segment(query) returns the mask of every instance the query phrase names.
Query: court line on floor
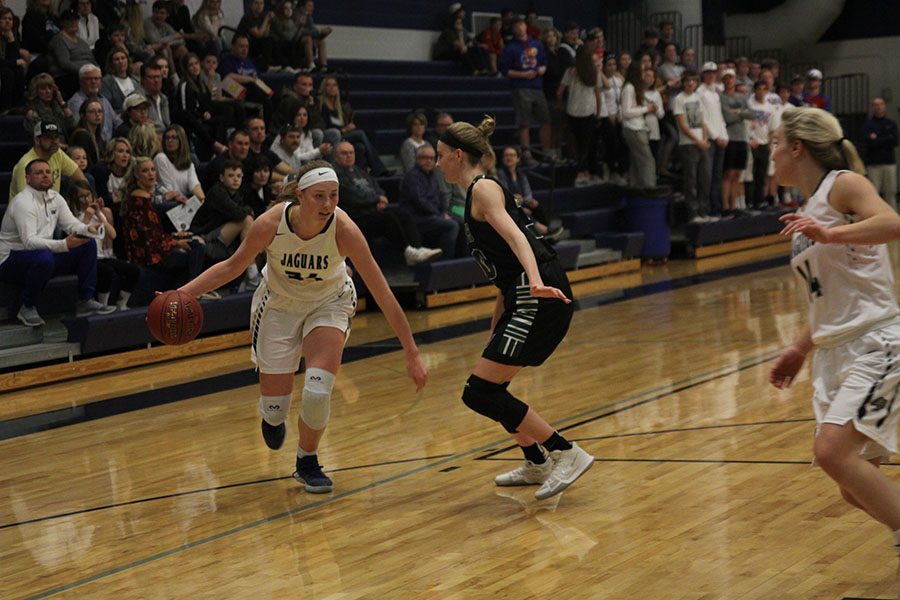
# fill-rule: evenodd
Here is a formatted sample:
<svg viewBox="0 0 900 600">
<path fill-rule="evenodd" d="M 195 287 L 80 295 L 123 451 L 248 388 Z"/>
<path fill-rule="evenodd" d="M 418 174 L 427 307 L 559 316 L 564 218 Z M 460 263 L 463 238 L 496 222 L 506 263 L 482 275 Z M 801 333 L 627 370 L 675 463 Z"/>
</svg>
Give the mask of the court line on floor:
<svg viewBox="0 0 900 600">
<path fill-rule="evenodd" d="M 555 422 L 553 426 L 566 423 L 570 424 L 556 428 L 560 431 L 566 431 L 625 411 L 630 409 L 698 386 L 707 383 L 733 375 L 743 370 L 761 365 L 774 359 L 779 355 L 780 351 L 765 353 L 740 361 L 736 367 L 725 368 L 678 381 L 655 389 L 659 390 L 675 386 L 671 390 L 663 392 L 656 396 L 625 407 L 621 407 L 598 415 L 591 416 L 592 412 L 603 409 L 591 409 L 570 417 Z M 479 458 L 487 459 L 517 447 L 515 444 L 508 444 L 501 448 L 495 450 Z M 620 403 L 614 403 L 607 406 L 614 406 Z M 582 419 L 574 423 L 570 422 L 577 419 Z"/>
<path fill-rule="evenodd" d="M 80 587 L 137 567 L 166 558 L 269 523 L 305 512 L 412 476 L 470 456 L 493 450 L 499 445 L 508 443 L 508 438 L 503 438 L 446 457 L 408 471 L 315 501 L 260 519 L 255 520 L 203 538 L 138 559 L 121 566 L 103 570 L 93 575 L 28 596 L 28 600 L 39 600 Z M 570 429 L 662 399 L 685 390 L 772 360 L 778 353 L 771 352 L 744 360 L 734 365 L 729 365 L 670 384 L 645 390 L 618 401 L 583 411 L 571 417 L 552 423 L 556 426 L 578 419 L 582 419 L 559 430 Z M 606 411 L 592 418 L 584 418 L 599 411 Z M 609 411 L 612 406 L 620 406 L 617 410 Z M 650 393 L 651 398 L 645 398 Z"/>
<path fill-rule="evenodd" d="M 215 491 L 293 479 L 293 476 L 282 476 L 227 484 L 185 491 L 115 503 L 30 519 L 28 520 L 0 525 L 0 530 L 25 525 L 94 512 L 150 502 Z M 325 470 L 329 473 L 342 472 L 384 466 L 444 458 L 451 454 L 442 454 L 433 456 L 410 458 Z"/>
<path fill-rule="evenodd" d="M 200 395 L 225 391 L 257 383 L 255 370 L 248 369 L 193 381 L 41 413 L 0 421 L 0 441 L 61 427 L 187 399 Z M 782 266 L 787 263 L 788 257 L 783 256 L 731 267 L 708 273 L 700 273 L 582 297 L 576 300 L 576 310 L 589 309 L 747 274 Z M 423 345 L 444 341 L 486 331 L 490 322 L 489 317 L 438 327 L 413 334 L 417 343 Z M 393 338 L 345 347 L 343 364 L 399 350 L 401 345 Z"/>
</svg>

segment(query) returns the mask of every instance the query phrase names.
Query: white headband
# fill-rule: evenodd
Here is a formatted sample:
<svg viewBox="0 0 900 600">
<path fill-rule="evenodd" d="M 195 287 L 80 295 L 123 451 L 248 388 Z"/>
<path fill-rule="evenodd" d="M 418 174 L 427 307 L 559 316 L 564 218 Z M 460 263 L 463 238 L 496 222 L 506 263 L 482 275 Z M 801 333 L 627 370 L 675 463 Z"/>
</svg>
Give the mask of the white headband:
<svg viewBox="0 0 900 600">
<path fill-rule="evenodd" d="M 303 190 L 319 183 L 326 182 L 333 182 L 338 183 L 338 178 L 335 171 L 329 167 L 311 169 L 302 175 L 297 184 L 299 189 Z"/>
</svg>

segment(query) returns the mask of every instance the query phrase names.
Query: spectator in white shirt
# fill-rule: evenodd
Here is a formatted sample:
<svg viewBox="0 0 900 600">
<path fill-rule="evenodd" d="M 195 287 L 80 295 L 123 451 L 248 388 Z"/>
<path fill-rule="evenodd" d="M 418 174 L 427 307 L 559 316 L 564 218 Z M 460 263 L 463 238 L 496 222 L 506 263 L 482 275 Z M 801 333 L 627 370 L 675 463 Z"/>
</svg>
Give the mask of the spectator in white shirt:
<svg viewBox="0 0 900 600">
<path fill-rule="evenodd" d="M 292 171 L 296 171 L 305 163 L 315 159 L 321 158 L 321 153 L 319 149 L 314 147 L 311 150 L 303 151 L 300 146 L 302 133 L 300 128 L 293 124 L 289 124 L 282 127 L 279 135 L 273 142 L 270 149 L 280 160 L 289 166 Z"/>
<path fill-rule="evenodd" d="M 683 91 L 672 102 L 672 110 L 679 128 L 679 150 L 683 166 L 683 192 L 689 208 L 694 216 L 694 220 L 705 221 L 709 211 L 708 192 L 710 183 L 708 163 L 709 137 L 699 94 L 696 92 L 699 81 L 697 71 L 688 70 L 683 73 L 682 83 Z"/>
<path fill-rule="evenodd" d="M 701 76 L 702 82 L 698 89 L 703 111 L 703 117 L 709 137 L 708 162 L 710 187 L 708 193 L 711 214 L 720 214 L 722 204 L 721 189 L 724 165 L 725 150 L 728 144 L 728 137 L 726 124 L 723 117 L 719 93 L 718 80 L 719 66 L 713 62 L 706 62 L 703 66 Z"/>
<path fill-rule="evenodd" d="M 157 183 L 166 193 L 166 197 L 184 204 L 192 195 L 202 201 L 206 198 L 190 154 L 190 147 L 185 130 L 179 124 L 172 124 L 163 132 L 163 151 L 156 154 L 153 158 L 154 165 L 157 171 Z"/>
<path fill-rule="evenodd" d="M 87 236 L 97 234 L 100 226 L 81 223 L 71 212 L 64 198 L 51 188 L 53 181 L 51 167 L 46 160 L 38 158 L 31 161 L 25 166 L 26 187 L 12 198 L 0 225 L 0 281 L 23 286 L 23 303 L 16 317 L 26 326 L 37 327 L 46 324 L 35 308 L 46 285 L 54 275 L 76 274 L 78 278 L 78 301 L 75 315 L 107 314 L 116 310 L 116 306 L 106 306 L 93 299 L 96 288 L 97 252 L 95 240 Z M 54 239 L 54 231 L 58 226 L 69 234 L 63 239 Z"/>
<path fill-rule="evenodd" d="M 656 183 L 656 164 L 649 143 L 649 131 L 645 117 L 649 113 L 656 113 L 657 107 L 653 102 L 646 99 L 641 62 L 631 62 L 626 75 L 626 82 L 622 90 L 621 103 L 621 111 L 623 122 L 623 136 L 629 151 L 629 177 L 632 186 L 642 188 L 654 187 Z"/>
<path fill-rule="evenodd" d="M 651 103 L 656 107 L 656 111 L 648 111 L 644 116 L 648 131 L 651 151 L 654 157 L 658 157 L 658 153 L 661 136 L 661 130 L 660 123 L 665 115 L 665 111 L 661 94 L 657 87 L 657 74 L 656 69 L 652 68 L 645 68 L 642 72 L 642 79 L 645 86 L 644 97 L 648 104 Z M 658 84 L 662 86 L 663 82 Z"/>
<path fill-rule="evenodd" d="M 77 0 L 78 26 L 78 37 L 85 41 L 93 51 L 96 43 L 100 37 L 100 26 L 98 18 L 92 13 L 92 0 Z"/>
<path fill-rule="evenodd" d="M 776 109 L 767 99 L 769 91 L 767 84 L 761 76 L 754 86 L 754 92 L 748 101 L 748 106 L 755 116 L 750 122 L 749 133 L 749 140 L 753 163 L 753 179 L 752 192 L 750 196 L 753 207 L 758 209 L 766 207 L 765 196 L 766 180 L 768 171 L 770 155 L 769 150 L 769 142 L 772 131 L 772 124 Z"/>
</svg>

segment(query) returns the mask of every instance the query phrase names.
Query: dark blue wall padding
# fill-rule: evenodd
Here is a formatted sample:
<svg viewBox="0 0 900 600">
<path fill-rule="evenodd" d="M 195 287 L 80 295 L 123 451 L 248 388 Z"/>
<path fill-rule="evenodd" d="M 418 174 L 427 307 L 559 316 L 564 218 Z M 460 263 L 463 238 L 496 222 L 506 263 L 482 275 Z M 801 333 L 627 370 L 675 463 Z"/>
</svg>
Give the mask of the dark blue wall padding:
<svg viewBox="0 0 900 600">
<path fill-rule="evenodd" d="M 620 206 L 624 188 L 614 185 L 602 185 L 598 186 L 558 188 L 554 191 L 552 199 L 552 211 L 560 213 L 599 208 L 615 208 Z M 535 198 L 542 202 L 550 202 L 550 196 L 549 191 L 541 191 L 534 194 Z"/>
<path fill-rule="evenodd" d="M 82 354 L 91 354 L 114 351 L 142 346 L 151 341 L 155 342 L 146 326 L 146 309 L 141 308 L 104 315 L 62 319 L 68 331 L 68 342 L 80 342 Z M 248 326 L 252 292 L 245 292 L 227 296 L 217 301 L 201 301 L 205 321 L 200 336 L 244 329 Z"/>
<path fill-rule="evenodd" d="M 619 208 L 597 208 L 595 209 L 581 210 L 559 214 L 563 227 L 568 228 L 573 238 L 586 238 L 591 237 L 598 232 L 619 230 Z"/>
<path fill-rule="evenodd" d="M 420 291 L 427 293 L 487 284 L 488 281 L 483 272 L 472 257 L 464 257 L 413 266 L 415 280 L 419 285 Z"/>
<path fill-rule="evenodd" d="M 688 242 L 696 247 L 736 240 L 778 233 L 784 226 L 779 218 L 783 212 L 777 212 L 736 218 L 709 223 L 690 223 L 685 226 L 685 234 Z"/>
<path fill-rule="evenodd" d="M 607 248 L 621 252 L 624 259 L 628 259 L 641 256 L 645 237 L 643 232 L 623 232 L 617 233 L 611 232 L 595 233 L 595 237 L 596 244 L 598 248 Z"/>
</svg>

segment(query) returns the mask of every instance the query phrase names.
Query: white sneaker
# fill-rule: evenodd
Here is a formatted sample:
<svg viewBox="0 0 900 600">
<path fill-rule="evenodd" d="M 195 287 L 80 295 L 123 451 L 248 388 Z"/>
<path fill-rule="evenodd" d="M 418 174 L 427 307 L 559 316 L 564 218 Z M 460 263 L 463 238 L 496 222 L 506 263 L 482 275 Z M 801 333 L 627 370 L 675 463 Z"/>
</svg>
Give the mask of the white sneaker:
<svg viewBox="0 0 900 600">
<path fill-rule="evenodd" d="M 550 475 L 540 488 L 534 494 L 536 499 L 543 500 L 563 491 L 592 466 L 595 458 L 572 442 L 572 448 L 568 450 L 557 450 L 549 453 L 554 464 Z"/>
<path fill-rule="evenodd" d="M 45 325 L 45 321 L 40 316 L 35 307 L 27 307 L 23 304 L 18 311 L 17 316 L 18 320 L 28 327 L 37 327 Z"/>
<path fill-rule="evenodd" d="M 528 460 L 524 460 L 520 466 L 509 472 L 495 476 L 495 484 L 498 486 L 517 486 L 539 484 L 544 483 L 550 475 L 553 468 L 553 461 L 548 459 L 543 464 L 536 464 Z"/>
<path fill-rule="evenodd" d="M 104 315 L 109 314 L 117 310 L 115 305 L 111 305 L 103 304 L 91 298 L 91 299 L 80 301 L 76 304 L 76 316 L 78 317 L 87 316 L 95 314 L 99 314 Z"/>
<path fill-rule="evenodd" d="M 408 245 L 404 251 L 404 257 L 408 266 L 424 263 L 439 257 L 442 253 L 442 249 L 436 249 L 421 247 L 415 248 Z"/>
</svg>

